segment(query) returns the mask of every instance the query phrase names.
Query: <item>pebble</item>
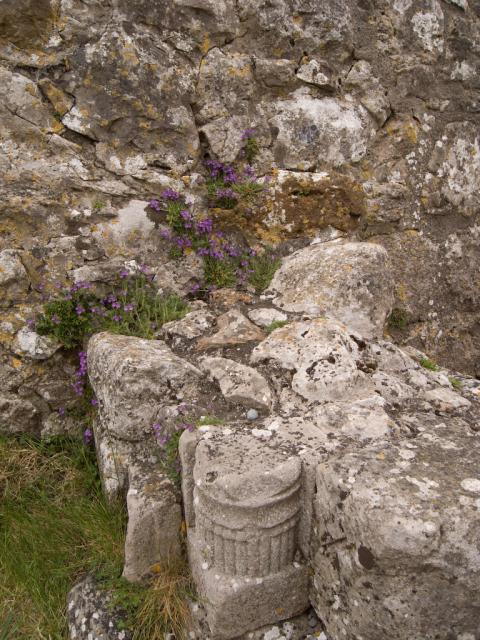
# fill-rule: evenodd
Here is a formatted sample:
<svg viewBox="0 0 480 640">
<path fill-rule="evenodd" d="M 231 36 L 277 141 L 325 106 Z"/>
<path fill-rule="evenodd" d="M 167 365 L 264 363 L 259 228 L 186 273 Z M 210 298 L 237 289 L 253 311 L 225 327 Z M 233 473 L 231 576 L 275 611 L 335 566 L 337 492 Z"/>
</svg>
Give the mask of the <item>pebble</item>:
<svg viewBox="0 0 480 640">
<path fill-rule="evenodd" d="M 247 412 L 246 416 L 248 420 L 252 421 L 257 419 L 259 416 L 258 411 L 254 409 L 249 409 Z"/>
</svg>

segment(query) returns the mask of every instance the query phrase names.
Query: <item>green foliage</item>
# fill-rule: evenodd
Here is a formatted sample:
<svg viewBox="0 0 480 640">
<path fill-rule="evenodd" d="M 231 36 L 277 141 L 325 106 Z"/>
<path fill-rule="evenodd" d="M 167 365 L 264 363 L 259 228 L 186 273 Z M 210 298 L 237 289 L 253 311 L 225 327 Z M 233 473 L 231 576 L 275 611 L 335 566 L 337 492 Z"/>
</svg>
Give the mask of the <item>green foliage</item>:
<svg viewBox="0 0 480 640">
<path fill-rule="evenodd" d="M 439 368 L 437 364 L 433 361 L 428 358 L 422 358 L 420 361 L 420 365 L 424 368 L 433 371 L 438 371 Z"/>
<path fill-rule="evenodd" d="M 196 426 L 211 425 L 221 425 L 225 423 L 226 422 L 222 419 L 216 416 L 210 415 L 206 415 L 201 417 L 196 420 Z"/>
<path fill-rule="evenodd" d="M 454 377 L 448 377 L 449 380 L 453 388 L 457 389 L 461 389 L 463 386 L 463 382 L 460 380 Z"/>
<path fill-rule="evenodd" d="M 274 321 L 269 325 L 265 328 L 265 330 L 268 334 L 272 333 L 275 329 L 280 328 L 288 324 L 288 321 L 284 321 L 276 320 L 278 321 Z"/>
<path fill-rule="evenodd" d="M 407 313 L 404 309 L 398 308 L 394 308 L 388 318 L 387 323 L 388 327 L 392 329 L 403 329 L 407 326 L 408 322 L 408 317 Z"/>
<path fill-rule="evenodd" d="M 212 256 L 204 256 L 204 280 L 206 285 L 213 285 L 217 288 L 233 287 L 237 284 L 236 265 L 234 261 L 227 259 L 220 260 Z"/>
<path fill-rule="evenodd" d="M 250 272 L 248 277 L 248 281 L 255 289 L 257 293 L 264 291 L 269 285 L 275 273 L 281 264 L 281 258 L 274 255 L 271 251 L 268 250 L 263 253 L 252 257 L 249 260 L 249 268 Z"/>
<path fill-rule="evenodd" d="M 252 200 L 260 193 L 264 190 L 264 186 L 258 182 L 251 180 L 253 181 L 248 181 L 234 185 L 233 188 L 234 192 L 238 194 L 240 198 L 248 202 Z"/>
<path fill-rule="evenodd" d="M 106 205 L 106 203 L 101 201 L 96 201 L 93 205 L 93 207 L 92 207 L 94 211 L 99 211 L 103 209 Z"/>
<path fill-rule="evenodd" d="M 75 285 L 61 297 L 46 303 L 41 316 L 36 321 L 36 331 L 42 335 L 49 335 L 55 338 L 66 348 L 80 347 L 86 337 L 100 331 L 109 331 L 115 333 L 152 339 L 163 323 L 183 317 L 187 309 L 185 302 L 175 295 L 163 297 L 158 295 L 154 286 L 145 275 L 137 275 L 118 282 L 113 291 L 103 298 L 92 292 L 89 283 L 82 283 Z"/>
<path fill-rule="evenodd" d="M 76 307 L 88 308 L 96 299 L 82 291 L 77 293 L 70 299 L 59 299 L 49 302 L 44 305 L 44 312 L 37 321 L 36 330 L 40 335 L 50 335 L 59 341 L 65 348 L 72 348 L 82 344 L 83 338 L 93 332 L 93 317 L 89 314 L 77 314 Z"/>
<path fill-rule="evenodd" d="M 247 160 L 247 162 L 251 165 L 259 152 L 259 145 L 257 140 L 255 136 L 247 137 L 244 147 L 245 156 Z"/>
<path fill-rule="evenodd" d="M 182 430 L 177 430 L 171 434 L 164 447 L 162 458 L 162 466 L 169 479 L 177 486 L 179 486 L 181 478 L 180 473 L 180 467 L 178 455 L 179 440 L 183 432 Z"/>
<path fill-rule="evenodd" d="M 101 569 L 111 575 L 120 575 L 122 569 L 125 519 L 124 508 L 118 504 L 108 504 L 103 496 L 97 470 L 94 452 L 75 439 L 61 438 L 40 442 L 30 438 L 14 439 L 1 438 L 0 444 L 0 597 L 4 619 L 0 621 L 0 629 L 9 639 L 44 638 L 59 640 L 66 637 L 65 601 L 67 593 L 79 577 L 85 572 Z M 13 628 L 9 622 L 12 618 L 15 622 Z"/>
</svg>

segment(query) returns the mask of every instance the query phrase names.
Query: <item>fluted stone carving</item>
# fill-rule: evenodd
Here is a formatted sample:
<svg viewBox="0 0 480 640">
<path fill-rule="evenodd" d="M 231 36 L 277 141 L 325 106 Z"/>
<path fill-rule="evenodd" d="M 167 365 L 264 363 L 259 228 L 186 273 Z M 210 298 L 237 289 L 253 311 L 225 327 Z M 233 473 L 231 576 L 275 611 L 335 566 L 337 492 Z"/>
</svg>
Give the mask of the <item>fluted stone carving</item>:
<svg viewBox="0 0 480 640">
<path fill-rule="evenodd" d="M 205 605 L 213 637 L 226 640 L 261 625 L 287 618 L 304 610 L 308 605 L 308 575 L 298 547 L 299 531 L 301 520 L 301 461 L 284 451 L 273 452 L 269 459 L 256 458 L 257 441 L 249 429 L 236 431 L 234 439 L 229 436 L 229 430 L 211 428 L 210 432 L 183 438 L 180 448 L 183 468 L 183 489 L 186 512 L 190 563 L 200 596 Z"/>
<path fill-rule="evenodd" d="M 204 543 L 211 565 L 217 570 L 225 575 L 260 577 L 278 572 L 293 562 L 297 541 L 297 532 L 299 516 L 299 494 L 300 488 L 299 467 L 292 484 L 276 495 L 257 496 L 253 499 L 237 503 L 232 500 L 221 502 L 210 490 L 209 484 L 198 486 L 195 491 L 196 532 L 198 539 Z"/>
</svg>

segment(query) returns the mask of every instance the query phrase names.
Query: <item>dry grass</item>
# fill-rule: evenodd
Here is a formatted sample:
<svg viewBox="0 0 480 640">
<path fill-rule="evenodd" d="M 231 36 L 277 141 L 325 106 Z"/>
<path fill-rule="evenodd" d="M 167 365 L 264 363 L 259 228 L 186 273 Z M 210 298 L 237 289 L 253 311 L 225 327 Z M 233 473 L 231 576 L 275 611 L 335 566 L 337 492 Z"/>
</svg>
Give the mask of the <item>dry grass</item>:
<svg viewBox="0 0 480 640">
<path fill-rule="evenodd" d="M 134 640 L 164 640 L 165 634 L 169 632 L 175 635 L 176 640 L 185 640 L 187 636 L 187 631 L 190 625 L 191 617 L 187 599 L 193 596 L 193 586 L 186 562 L 179 559 L 173 559 L 167 563 L 155 565 L 155 576 L 150 583 L 148 588 L 145 592 L 135 618 L 135 625 Z"/>
</svg>

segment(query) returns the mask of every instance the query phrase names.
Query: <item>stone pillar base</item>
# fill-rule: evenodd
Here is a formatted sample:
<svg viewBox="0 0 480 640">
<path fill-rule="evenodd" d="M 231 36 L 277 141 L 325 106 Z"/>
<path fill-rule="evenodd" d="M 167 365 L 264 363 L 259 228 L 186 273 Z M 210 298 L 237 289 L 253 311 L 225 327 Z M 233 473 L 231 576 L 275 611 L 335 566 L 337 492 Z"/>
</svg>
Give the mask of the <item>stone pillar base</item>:
<svg viewBox="0 0 480 640">
<path fill-rule="evenodd" d="M 189 561 L 198 592 L 199 599 L 206 610 L 208 623 L 212 634 L 212 640 L 230 640 L 248 631 L 298 615 L 309 607 L 308 591 L 309 587 L 308 569 L 306 565 L 295 562 L 276 573 L 261 577 L 231 576 L 220 574 L 214 567 L 210 567 L 202 554 L 202 546 L 197 539 L 194 528 L 188 532 L 188 543 Z"/>
</svg>

